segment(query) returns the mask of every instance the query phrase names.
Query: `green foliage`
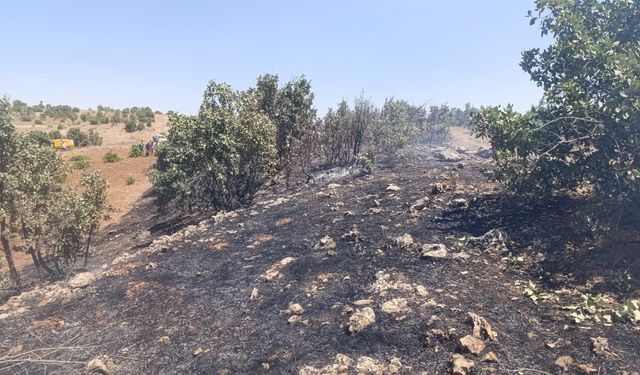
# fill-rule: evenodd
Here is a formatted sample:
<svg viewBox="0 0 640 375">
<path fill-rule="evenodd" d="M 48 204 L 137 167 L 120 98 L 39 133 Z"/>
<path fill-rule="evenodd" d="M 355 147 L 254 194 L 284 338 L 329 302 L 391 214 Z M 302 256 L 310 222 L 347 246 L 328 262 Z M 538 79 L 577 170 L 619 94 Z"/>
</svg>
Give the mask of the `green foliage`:
<svg viewBox="0 0 640 375">
<path fill-rule="evenodd" d="M 412 133 L 415 131 L 414 126 L 411 121 L 410 114 L 411 105 L 404 101 L 391 98 L 386 100 L 384 105 L 381 110 L 379 118 L 375 126 L 370 128 L 372 144 L 376 154 L 389 161 L 393 161 L 402 155 L 403 150 L 409 144 Z"/>
<path fill-rule="evenodd" d="M 314 95 L 311 91 L 311 83 L 303 76 L 285 84 L 279 91 L 276 99 L 275 118 L 275 123 L 277 131 L 277 136 L 276 145 L 281 167 L 291 164 L 296 148 L 306 129 L 312 126 L 317 112 L 313 106 Z"/>
<path fill-rule="evenodd" d="M 90 163 L 90 158 L 85 155 L 76 155 L 72 157 L 71 156 L 70 160 L 73 164 L 74 169 L 80 170 L 84 170 L 89 168 L 91 164 Z"/>
<path fill-rule="evenodd" d="M 21 251 L 30 253 L 36 268 L 45 270 L 50 273 L 56 273 L 47 264 L 52 261 L 58 273 L 62 273 L 61 265 L 73 263 L 82 253 L 87 257 L 92 235 L 101 220 L 105 218 L 110 209 L 106 201 L 106 182 L 97 172 L 84 176 L 81 183 L 81 192 L 65 187 L 68 165 L 49 145 L 42 146 L 31 135 L 16 135 L 8 109 L 7 100 L 0 100 L 0 197 L 0 241 L 13 283 L 19 288 L 20 284 L 19 272 L 12 265 L 12 251 Z M 83 161 L 79 156 L 75 161 Z"/>
<path fill-rule="evenodd" d="M 352 134 L 353 114 L 345 100 L 342 100 L 335 111 L 330 108 L 324 117 L 323 122 L 323 139 L 324 151 L 327 165 L 346 165 L 352 163 L 355 159 L 356 155 L 353 154 L 353 139 Z"/>
<path fill-rule="evenodd" d="M 43 123 L 44 122 L 40 119 L 36 119 L 34 123 L 36 124 L 34 125 L 42 125 Z"/>
<path fill-rule="evenodd" d="M 82 147 L 98 145 L 102 145 L 102 139 L 99 135 L 95 129 L 90 129 L 87 133 L 83 132 L 80 128 L 70 128 L 67 132 L 66 137 L 74 140 L 74 144 L 78 147 Z"/>
<path fill-rule="evenodd" d="M 50 145 L 51 141 L 50 135 L 48 133 L 39 130 L 29 131 L 28 136 L 29 138 L 39 145 L 46 146 Z"/>
<path fill-rule="evenodd" d="M 88 145 L 93 146 L 101 145 L 103 141 L 102 137 L 99 134 L 95 129 L 89 129 L 87 133 L 87 135 Z"/>
<path fill-rule="evenodd" d="M 615 321 L 628 321 L 634 323 L 640 323 L 640 300 L 629 300 L 624 303 L 618 303 L 608 296 L 602 295 L 581 294 L 579 302 L 573 305 L 563 306 L 564 310 L 568 311 L 567 315 L 577 324 L 592 322 L 609 324 Z"/>
<path fill-rule="evenodd" d="M 126 185 L 133 185 L 135 182 L 136 181 L 134 177 L 130 176 L 129 175 L 126 179 Z"/>
<path fill-rule="evenodd" d="M 118 155 L 114 152 L 111 150 L 104 154 L 102 159 L 104 163 L 114 163 L 120 161 L 120 159 Z"/>
<path fill-rule="evenodd" d="M 51 130 L 48 134 L 49 139 L 59 139 L 63 138 L 63 135 L 60 130 Z"/>
<path fill-rule="evenodd" d="M 278 75 L 266 74 L 258 77 L 256 85 L 256 92 L 258 96 L 258 104 L 261 111 L 268 116 L 274 123 L 276 118 L 279 90 L 279 80 Z"/>
<path fill-rule="evenodd" d="M 495 178 L 505 183 L 510 191 L 543 197 L 556 191 L 591 186 L 599 198 L 626 199 L 637 206 L 640 187 L 640 126 L 640 35 L 636 26 L 640 20 L 640 5 L 635 1 L 537 0 L 535 12 L 529 12 L 533 23 L 539 22 L 543 34 L 551 34 L 554 38 L 553 44 L 543 51 L 535 49 L 524 52 L 521 66 L 545 92 L 542 105 L 524 114 L 516 113 L 511 106 L 483 109 L 473 116 L 478 135 L 490 138 L 497 164 Z"/>
<path fill-rule="evenodd" d="M 138 126 L 135 120 L 130 118 L 125 121 L 125 131 L 131 133 L 132 133 L 138 130 Z"/>
<path fill-rule="evenodd" d="M 219 84 L 212 81 L 206 88 L 198 116 L 170 115 L 170 129 L 167 139 L 158 150 L 157 171 L 151 178 L 162 209 L 172 203 L 191 209 L 192 207 L 224 209 L 237 207 L 241 204 L 250 200 L 260 184 L 262 178 L 273 168 L 276 154 L 275 141 L 276 130 L 272 122 L 259 108 L 259 99 L 255 92 L 239 92 L 224 84 Z"/>
<path fill-rule="evenodd" d="M 141 146 L 139 145 L 132 145 L 128 155 L 128 157 L 133 158 L 135 158 L 143 156 L 143 150 Z"/>
</svg>

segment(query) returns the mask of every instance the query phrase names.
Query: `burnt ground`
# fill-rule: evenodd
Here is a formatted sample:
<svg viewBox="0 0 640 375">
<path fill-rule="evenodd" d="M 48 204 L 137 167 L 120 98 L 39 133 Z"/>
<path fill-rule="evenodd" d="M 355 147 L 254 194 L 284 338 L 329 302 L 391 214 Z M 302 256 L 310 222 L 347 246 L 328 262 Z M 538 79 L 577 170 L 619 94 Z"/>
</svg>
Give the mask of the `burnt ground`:
<svg viewBox="0 0 640 375">
<path fill-rule="evenodd" d="M 581 373 L 580 365 L 587 365 L 601 375 L 640 372 L 640 330 L 630 322 L 604 324 L 590 320 L 576 325 L 561 307 L 577 302 L 580 294 L 595 290 L 621 300 L 636 296 L 636 289 L 616 287 L 617 277 L 634 262 L 633 252 L 614 257 L 601 255 L 600 249 L 582 247 L 590 239 L 570 231 L 572 204 L 559 202 L 553 207 L 534 207 L 499 197 L 482 172 L 491 164 L 475 156 L 468 156 L 464 168 L 430 159 L 416 160 L 366 176 L 349 176 L 285 190 L 279 184 L 260 194 L 253 206 L 199 222 L 195 218 L 167 220 L 153 214 L 148 196 L 117 226 L 110 228 L 98 245 L 99 255 L 88 268 L 97 278 L 84 289 L 69 289 L 63 280 L 55 286 L 72 292 L 12 300 L 14 312 L 0 321 L 0 374 L 81 374 L 90 360 L 102 356 L 110 374 L 292 374 L 324 368 L 329 375 L 339 353 L 358 361 L 363 355 L 379 362 L 378 373 L 392 373 L 385 364 L 400 361 L 399 373 L 450 374 L 452 353 L 461 352 L 459 339 L 472 333 L 468 312 L 479 314 L 497 333 L 497 340 L 486 339 L 482 355 L 463 354 L 476 363 L 471 374 L 556 374 L 565 371 L 553 362 L 562 355 L 572 357 L 565 373 Z M 368 305 L 375 313 L 375 323 L 357 333 L 349 333 L 349 318 Z M 449 249 L 448 259 L 424 259 L 418 254 L 421 244 L 444 243 Z M 591 340 L 600 336 L 608 339 L 610 352 L 593 352 Z M 536 286 L 537 303 L 522 292 L 532 281 Z M 500 230 L 494 241 L 473 239 L 492 230 Z M 415 244 L 404 246 L 393 239 L 409 233 Z M 304 311 L 294 319 L 289 304 L 300 304 Z M 426 207 L 419 212 L 410 206 L 427 196 Z M 498 362 L 483 362 L 484 353 L 495 352 Z M 318 242 L 327 235 L 337 244 L 335 248 Z M 444 184 L 442 193 L 431 194 L 434 183 Z M 397 310 L 382 307 L 388 302 L 402 302 Z M 387 190 L 391 183 L 400 187 L 398 191 Z M 579 267 L 588 257 L 589 267 Z M 284 258 L 291 262 L 277 268 Z M 468 254 L 467 260 L 453 254 Z"/>
</svg>

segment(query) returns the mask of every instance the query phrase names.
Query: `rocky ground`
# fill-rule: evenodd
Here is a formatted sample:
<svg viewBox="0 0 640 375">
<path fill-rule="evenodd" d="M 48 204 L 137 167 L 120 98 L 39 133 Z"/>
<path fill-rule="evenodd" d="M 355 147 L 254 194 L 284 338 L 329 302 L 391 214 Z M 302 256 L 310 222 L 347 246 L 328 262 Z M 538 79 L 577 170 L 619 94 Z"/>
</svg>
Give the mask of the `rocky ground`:
<svg viewBox="0 0 640 375">
<path fill-rule="evenodd" d="M 117 226 L 110 228 L 98 246 L 100 254 L 89 268 L 69 279 L 29 291 L 0 306 L 0 374 L 71 374 L 75 373 L 134 374 L 488 374 L 636 374 L 640 369 L 640 329 L 628 319 L 611 317 L 620 302 L 638 297 L 634 288 L 617 288 L 619 271 L 636 261 L 626 253 L 603 257 L 594 252 L 588 267 L 583 267 L 586 251 L 597 252 L 596 248 L 583 248 L 584 235 L 568 231 L 572 203 L 558 202 L 556 207 L 526 207 L 498 196 L 483 174 L 492 164 L 472 151 L 460 154 L 442 149 L 431 157 L 417 159 L 365 176 L 337 172 L 287 191 L 278 184 L 261 193 L 253 206 L 195 221 L 161 219 L 152 214 L 151 198 L 147 197 Z M 592 305 L 581 302 L 593 295 L 600 299 Z"/>
</svg>

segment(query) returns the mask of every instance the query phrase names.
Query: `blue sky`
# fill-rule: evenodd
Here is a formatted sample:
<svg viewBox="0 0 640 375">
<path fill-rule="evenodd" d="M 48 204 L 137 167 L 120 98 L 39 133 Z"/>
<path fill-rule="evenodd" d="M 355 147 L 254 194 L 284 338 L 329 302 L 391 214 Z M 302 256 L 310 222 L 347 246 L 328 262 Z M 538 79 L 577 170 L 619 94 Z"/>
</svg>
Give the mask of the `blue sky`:
<svg viewBox="0 0 640 375">
<path fill-rule="evenodd" d="M 534 0 L 452 1 L 418 0 L 376 1 L 278 1 L 23 1 L 4 1 L 0 7 L 3 15 L 0 30 L 3 37 L 0 64 L 0 93 L 32 103 L 68 104 L 85 108 L 101 104 L 115 107 L 150 106 L 155 109 L 196 113 L 206 83 L 211 79 L 226 82 L 239 89 L 251 87 L 260 73 L 274 73 L 287 80 L 303 74 L 311 80 L 320 114 L 343 98 L 352 99 L 362 91 L 380 105 L 386 97 L 394 96 L 415 103 L 462 105 L 466 102 L 481 105 L 513 103 L 521 111 L 538 102 L 541 92 L 518 65 L 523 49 L 546 46 L 538 29 L 530 26 L 526 15 Z"/>
</svg>

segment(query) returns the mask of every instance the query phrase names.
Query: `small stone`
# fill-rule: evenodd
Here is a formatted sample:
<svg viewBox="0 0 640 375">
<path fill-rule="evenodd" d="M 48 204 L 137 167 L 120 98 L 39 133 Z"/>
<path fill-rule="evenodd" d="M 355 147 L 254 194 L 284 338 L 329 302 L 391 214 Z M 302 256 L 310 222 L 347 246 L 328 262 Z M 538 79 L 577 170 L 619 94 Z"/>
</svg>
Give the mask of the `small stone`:
<svg viewBox="0 0 640 375">
<path fill-rule="evenodd" d="M 402 249 L 407 249 L 411 247 L 414 243 L 413 237 L 410 234 L 406 233 L 401 236 L 394 238 L 394 242 L 396 246 L 401 248 Z"/>
<path fill-rule="evenodd" d="M 393 192 L 397 192 L 401 190 L 401 189 L 398 185 L 394 184 L 390 184 L 386 187 L 386 191 Z"/>
<path fill-rule="evenodd" d="M 341 185 L 336 183 L 332 183 L 328 185 L 327 184 L 327 188 L 333 190 L 337 189 L 343 186 Z"/>
<path fill-rule="evenodd" d="M 167 345 L 171 343 L 171 340 L 169 336 L 163 336 L 158 339 L 158 342 L 162 344 Z"/>
<path fill-rule="evenodd" d="M 425 297 L 429 295 L 428 290 L 422 285 L 417 285 L 415 288 L 417 294 L 422 297 Z"/>
<path fill-rule="evenodd" d="M 573 358 L 569 356 L 560 356 L 554 362 L 557 367 L 564 371 L 568 371 L 571 366 L 572 366 L 573 362 Z"/>
<path fill-rule="evenodd" d="M 483 356 L 483 361 L 488 362 L 496 363 L 499 362 L 497 355 L 493 352 L 492 351 L 487 353 Z"/>
<path fill-rule="evenodd" d="M 468 315 L 471 322 L 473 326 L 473 336 L 477 338 L 485 339 L 489 339 L 493 341 L 497 341 L 497 333 L 493 330 L 491 326 L 487 320 L 472 312 L 469 312 Z"/>
<path fill-rule="evenodd" d="M 302 319 L 300 315 L 293 315 L 288 318 L 287 322 L 290 324 L 296 323 L 301 321 Z"/>
<path fill-rule="evenodd" d="M 286 257 L 275 264 L 262 275 L 262 280 L 269 282 L 281 277 L 281 271 L 288 265 L 297 259 L 293 257 Z"/>
<path fill-rule="evenodd" d="M 432 186 L 431 190 L 431 194 L 434 195 L 441 194 L 447 191 L 447 187 L 445 184 L 441 183 L 434 183 Z"/>
<path fill-rule="evenodd" d="M 411 311 L 405 298 L 397 298 L 384 302 L 381 306 L 381 311 L 388 314 L 393 314 L 406 313 Z"/>
<path fill-rule="evenodd" d="M 370 305 L 374 301 L 370 299 L 361 299 L 363 300 L 358 300 L 353 302 L 354 305 L 359 306 L 363 306 Z"/>
<path fill-rule="evenodd" d="M 92 272 L 84 272 L 76 275 L 69 281 L 69 286 L 72 288 L 76 289 L 81 288 L 85 288 L 91 284 L 95 281 L 95 274 Z"/>
<path fill-rule="evenodd" d="M 468 335 L 460 339 L 460 344 L 462 348 L 468 352 L 476 355 L 480 355 L 483 350 L 484 350 L 485 346 L 484 342 L 481 339 Z"/>
<path fill-rule="evenodd" d="M 436 150 L 433 154 L 434 158 L 435 158 L 440 161 L 447 162 L 456 162 L 461 160 L 465 158 L 455 151 L 451 149 L 444 149 L 440 150 Z"/>
<path fill-rule="evenodd" d="M 461 354 L 453 354 L 452 359 L 452 375 L 468 375 L 475 364 L 474 361 L 467 359 Z"/>
<path fill-rule="evenodd" d="M 418 212 L 423 210 L 426 208 L 429 201 L 428 198 L 420 198 L 422 199 L 418 199 L 410 208 L 411 211 Z"/>
<path fill-rule="evenodd" d="M 591 363 L 587 364 L 582 364 L 578 365 L 578 369 L 581 374 L 587 375 L 594 374 L 598 373 L 598 369 L 592 364 Z"/>
<path fill-rule="evenodd" d="M 446 259 L 448 252 L 446 246 L 443 244 L 424 244 L 421 249 L 421 257 L 425 259 Z"/>
<path fill-rule="evenodd" d="M 597 337 L 595 338 L 591 338 L 591 348 L 594 353 L 599 356 L 603 358 L 610 359 L 616 358 L 619 356 L 610 350 L 608 339 L 603 337 Z"/>
<path fill-rule="evenodd" d="M 452 255 L 452 259 L 457 261 L 461 261 L 464 262 L 470 259 L 470 255 L 467 253 L 462 251 Z"/>
<path fill-rule="evenodd" d="M 290 303 L 288 308 L 289 312 L 296 315 L 300 315 L 304 313 L 304 309 L 303 308 L 300 304 L 294 303 Z"/>
<path fill-rule="evenodd" d="M 109 375 L 113 373 L 116 367 L 115 363 L 113 361 L 109 356 L 104 355 L 95 358 L 88 362 L 85 368 L 87 374 L 94 374 Z"/>
<path fill-rule="evenodd" d="M 373 358 L 365 356 L 361 356 L 358 361 L 355 367 L 359 374 L 383 374 L 385 367 L 381 362 Z"/>
<path fill-rule="evenodd" d="M 356 310 L 356 312 L 350 317 L 348 326 L 349 332 L 354 333 L 360 332 L 374 324 L 376 320 L 375 314 L 372 308 L 368 307 L 364 307 L 364 308 Z"/>
<path fill-rule="evenodd" d="M 250 294 L 250 300 L 255 300 L 259 298 L 259 289 L 257 288 L 253 288 Z"/>
</svg>

